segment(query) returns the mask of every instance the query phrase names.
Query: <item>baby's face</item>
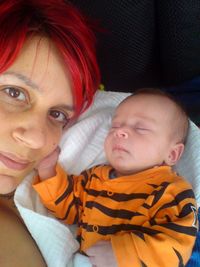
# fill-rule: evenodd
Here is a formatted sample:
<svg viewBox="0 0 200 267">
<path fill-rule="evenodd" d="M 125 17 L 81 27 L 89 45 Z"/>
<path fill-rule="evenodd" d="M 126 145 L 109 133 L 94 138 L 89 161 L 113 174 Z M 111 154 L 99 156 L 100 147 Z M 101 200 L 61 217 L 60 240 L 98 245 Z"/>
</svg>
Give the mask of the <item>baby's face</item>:
<svg viewBox="0 0 200 267">
<path fill-rule="evenodd" d="M 112 125 L 105 142 L 105 151 L 107 158 L 110 163 L 117 171 L 119 175 L 125 175 L 138 172 L 152 167 L 162 165 L 169 156 L 171 149 L 175 142 L 172 137 L 171 132 L 172 122 L 174 119 L 174 106 L 169 99 L 167 99 L 161 96 L 143 95 L 137 95 L 128 99 L 117 108 L 112 121 Z"/>
</svg>

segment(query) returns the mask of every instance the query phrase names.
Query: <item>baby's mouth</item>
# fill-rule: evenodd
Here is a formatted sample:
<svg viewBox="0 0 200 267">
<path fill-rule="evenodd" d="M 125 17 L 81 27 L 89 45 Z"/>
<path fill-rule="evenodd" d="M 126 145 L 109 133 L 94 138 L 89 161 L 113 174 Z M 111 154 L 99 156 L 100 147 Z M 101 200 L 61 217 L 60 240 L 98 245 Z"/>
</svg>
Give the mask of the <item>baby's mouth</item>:
<svg viewBox="0 0 200 267">
<path fill-rule="evenodd" d="M 128 150 L 123 147 L 124 146 L 119 145 L 115 145 L 112 150 L 113 152 L 116 151 L 129 153 Z"/>
</svg>

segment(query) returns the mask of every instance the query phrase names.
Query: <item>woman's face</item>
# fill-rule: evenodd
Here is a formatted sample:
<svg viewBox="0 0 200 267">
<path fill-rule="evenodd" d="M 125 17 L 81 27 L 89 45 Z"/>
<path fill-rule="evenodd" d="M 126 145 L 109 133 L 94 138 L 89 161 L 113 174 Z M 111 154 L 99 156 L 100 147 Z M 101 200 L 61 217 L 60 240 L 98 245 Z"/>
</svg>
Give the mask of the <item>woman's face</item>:
<svg viewBox="0 0 200 267">
<path fill-rule="evenodd" d="M 26 42 L 20 54 L 17 58 L 12 66 L 3 73 L 0 74 L 0 171 L 0 194 L 5 194 L 13 191 L 23 179 L 37 164 L 40 160 L 54 150 L 58 144 L 64 128 L 74 113 L 73 102 L 69 76 L 58 52 L 49 39 L 38 37 L 34 37 Z"/>
</svg>

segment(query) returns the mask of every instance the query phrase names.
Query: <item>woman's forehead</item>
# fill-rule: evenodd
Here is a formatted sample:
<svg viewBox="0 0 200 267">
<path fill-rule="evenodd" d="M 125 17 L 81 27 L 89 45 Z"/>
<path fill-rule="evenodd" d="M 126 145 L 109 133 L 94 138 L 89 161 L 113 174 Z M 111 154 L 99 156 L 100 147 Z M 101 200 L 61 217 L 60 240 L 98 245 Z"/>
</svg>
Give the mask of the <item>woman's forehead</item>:
<svg viewBox="0 0 200 267">
<path fill-rule="evenodd" d="M 1 76 L 7 76 L 6 80 L 9 84 L 11 81 L 13 85 L 23 86 L 27 86 L 32 89 L 35 89 L 42 92 L 42 93 L 55 95 L 59 98 L 64 102 L 69 102 L 67 104 L 73 105 L 73 99 L 70 80 L 68 72 L 66 66 L 63 61 L 59 52 L 53 44 L 52 41 L 45 37 L 35 36 L 37 37 L 30 38 L 26 41 L 24 46 L 18 56 L 14 62 Z"/>
<path fill-rule="evenodd" d="M 67 73 L 67 69 L 58 50 L 57 49 L 49 38 L 37 36 L 33 36 L 35 37 L 29 37 L 22 48 L 19 54 L 9 69 L 14 70 L 12 69 L 17 69 L 26 72 L 31 71 L 31 74 L 39 68 L 41 74 L 41 70 L 45 71 L 46 70 L 50 71 L 54 66 L 59 67 L 60 67 L 60 72 L 65 74 Z"/>
<path fill-rule="evenodd" d="M 16 59 L 12 65 L 8 68 L 6 72 L 11 72 L 20 74 L 28 77 L 33 80 L 35 79 L 39 80 L 43 80 L 42 78 L 46 76 L 47 80 L 53 77 L 57 80 L 63 79 L 69 83 L 69 76 L 66 65 L 63 60 L 59 52 L 50 39 L 43 37 L 36 36 L 31 38 L 27 39 L 21 51 Z"/>
</svg>

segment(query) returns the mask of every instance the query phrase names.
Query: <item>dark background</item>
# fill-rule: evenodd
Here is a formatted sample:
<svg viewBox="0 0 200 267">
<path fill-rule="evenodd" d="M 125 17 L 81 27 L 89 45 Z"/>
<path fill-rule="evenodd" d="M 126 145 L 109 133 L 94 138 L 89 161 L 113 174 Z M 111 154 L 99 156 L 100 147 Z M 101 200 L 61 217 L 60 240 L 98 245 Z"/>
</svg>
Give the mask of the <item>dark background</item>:
<svg viewBox="0 0 200 267">
<path fill-rule="evenodd" d="M 181 101 L 186 108 L 190 116 L 195 122 L 199 124 L 200 116 L 200 17 L 200 0 L 71 0 L 71 2 L 82 10 L 84 14 L 93 19 L 99 24 L 102 30 L 97 33 L 97 45 L 98 61 L 101 69 L 102 81 L 106 90 L 110 91 L 133 92 L 136 88 L 155 86 L 159 86 L 170 92 Z"/>
</svg>

